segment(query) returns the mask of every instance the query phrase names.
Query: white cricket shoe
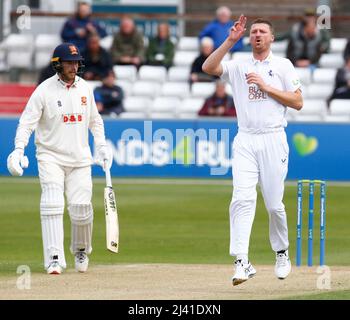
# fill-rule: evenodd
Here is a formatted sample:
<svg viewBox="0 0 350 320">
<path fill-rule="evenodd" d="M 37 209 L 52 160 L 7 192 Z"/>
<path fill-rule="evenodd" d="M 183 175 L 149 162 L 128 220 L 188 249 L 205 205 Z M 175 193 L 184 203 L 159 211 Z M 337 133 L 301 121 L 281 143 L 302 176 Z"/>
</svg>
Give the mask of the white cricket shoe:
<svg viewBox="0 0 350 320">
<path fill-rule="evenodd" d="M 75 267 L 76 271 L 81 272 L 83 272 L 82 273 L 87 271 L 89 262 L 89 259 L 85 251 L 83 250 L 82 250 L 75 253 Z"/>
<path fill-rule="evenodd" d="M 287 251 L 283 252 L 276 253 L 275 276 L 276 275 L 277 278 L 282 280 L 286 278 L 289 274 L 291 270 L 291 263 L 288 255 L 288 251 L 286 250 Z"/>
<path fill-rule="evenodd" d="M 58 261 L 58 256 L 53 256 L 49 265 L 47 269 L 47 273 L 50 274 L 54 275 L 58 275 L 62 273 L 63 269 L 60 265 Z"/>
<path fill-rule="evenodd" d="M 256 271 L 250 262 L 246 263 L 242 263 L 242 261 L 240 260 L 236 260 L 235 263 L 235 273 L 233 277 L 232 278 L 232 285 L 235 286 L 240 284 L 248 280 L 248 279 L 253 277 L 256 273 Z"/>
</svg>

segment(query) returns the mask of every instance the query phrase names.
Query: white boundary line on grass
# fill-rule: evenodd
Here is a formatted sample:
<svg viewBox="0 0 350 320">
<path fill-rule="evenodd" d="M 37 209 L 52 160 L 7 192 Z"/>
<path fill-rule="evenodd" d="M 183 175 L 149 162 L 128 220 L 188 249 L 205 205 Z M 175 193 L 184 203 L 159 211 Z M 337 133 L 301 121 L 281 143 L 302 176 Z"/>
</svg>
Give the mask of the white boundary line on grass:
<svg viewBox="0 0 350 320">
<path fill-rule="evenodd" d="M 121 185 L 213 185 L 228 186 L 232 186 L 232 179 L 209 179 L 173 178 L 114 178 L 113 182 L 116 186 Z M 0 184 L 7 183 L 20 183 L 24 184 L 29 183 L 39 183 L 39 178 L 29 177 L 5 177 L 1 176 L 0 179 Z M 341 186 L 350 187 L 350 181 L 326 181 L 328 186 L 332 186 L 343 187 Z M 93 183 L 98 184 L 105 184 L 105 178 L 93 178 Z M 290 180 L 285 183 L 286 186 L 297 186 L 297 181 Z"/>
</svg>

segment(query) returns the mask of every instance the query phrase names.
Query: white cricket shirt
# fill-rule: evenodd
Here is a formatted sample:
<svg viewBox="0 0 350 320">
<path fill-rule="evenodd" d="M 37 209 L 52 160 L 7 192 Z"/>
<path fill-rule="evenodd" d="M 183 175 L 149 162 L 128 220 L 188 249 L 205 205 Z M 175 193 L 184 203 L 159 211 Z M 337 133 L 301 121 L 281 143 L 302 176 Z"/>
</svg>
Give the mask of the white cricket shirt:
<svg viewBox="0 0 350 320">
<path fill-rule="evenodd" d="M 267 95 L 268 94 L 263 92 L 254 84 L 247 84 L 246 75 L 252 72 L 260 75 L 266 84 L 283 91 L 295 92 L 301 86 L 300 81 L 295 69 L 290 60 L 281 57 L 275 56 L 271 52 L 265 60 L 261 61 L 254 59 L 253 55 L 250 57 L 234 59 L 229 61 L 222 61 L 221 63 L 223 70 L 222 79 L 229 82 L 232 88 L 233 97 L 237 114 L 237 118 L 239 130 L 251 133 L 260 133 L 274 131 L 286 127 L 287 123 L 285 117 L 286 111 L 286 107 Z"/>
<path fill-rule="evenodd" d="M 38 85 L 29 100 L 20 118 L 15 140 L 15 146 L 24 148 L 28 143 L 31 134 L 35 129 L 35 134 L 36 154 L 38 161 L 47 161 L 56 163 L 65 166 L 77 167 L 91 165 L 92 163 L 92 158 L 88 140 L 88 129 L 90 129 L 94 137 L 94 141 L 96 145 L 105 144 L 105 138 L 103 121 L 97 109 L 92 90 L 86 81 L 77 76 L 74 83 L 70 86 L 60 80 L 57 74 Z"/>
</svg>

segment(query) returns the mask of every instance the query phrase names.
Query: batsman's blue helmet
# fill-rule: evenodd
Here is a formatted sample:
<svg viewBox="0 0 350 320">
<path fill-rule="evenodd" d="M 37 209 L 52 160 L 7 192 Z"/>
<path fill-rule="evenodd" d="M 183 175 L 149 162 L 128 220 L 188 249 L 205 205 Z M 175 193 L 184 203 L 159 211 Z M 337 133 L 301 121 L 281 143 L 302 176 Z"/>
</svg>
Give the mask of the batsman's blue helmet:
<svg viewBox="0 0 350 320">
<path fill-rule="evenodd" d="M 62 72 L 62 67 L 61 62 L 64 61 L 77 61 L 79 62 L 79 66 L 78 73 L 82 72 L 83 65 L 82 60 L 83 62 L 83 58 L 80 53 L 79 50 L 74 44 L 70 43 L 62 43 L 56 47 L 53 53 L 53 55 L 51 59 L 51 63 L 53 68 L 56 72 Z"/>
</svg>

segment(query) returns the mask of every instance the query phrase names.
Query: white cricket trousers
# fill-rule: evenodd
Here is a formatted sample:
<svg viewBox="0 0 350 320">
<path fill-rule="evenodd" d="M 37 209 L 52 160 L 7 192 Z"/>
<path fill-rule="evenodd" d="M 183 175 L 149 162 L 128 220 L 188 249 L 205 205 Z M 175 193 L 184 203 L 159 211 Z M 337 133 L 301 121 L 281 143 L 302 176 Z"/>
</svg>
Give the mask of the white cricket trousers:
<svg viewBox="0 0 350 320">
<path fill-rule="evenodd" d="M 93 217 L 93 211 L 91 202 L 92 192 L 91 166 L 72 168 L 74 167 L 66 167 L 50 162 L 38 162 L 39 175 L 42 192 L 41 197 L 40 208 L 44 255 L 44 266 L 47 268 L 53 256 L 57 255 L 60 265 L 65 268 L 66 264 L 64 249 L 64 239 L 63 216 L 65 204 L 64 193 L 66 196 L 71 223 L 71 244 L 70 249 L 73 254 L 83 248 L 89 254 L 92 249 L 91 244 Z"/>
<path fill-rule="evenodd" d="M 234 256 L 241 255 L 248 255 L 250 235 L 255 214 L 257 194 L 256 188 L 257 182 L 260 185 L 265 204 L 269 217 L 269 234 L 271 246 L 274 251 L 278 251 L 288 249 L 289 244 L 288 239 L 288 231 L 285 207 L 282 201 L 284 192 L 284 183 L 288 170 L 288 160 L 289 150 L 285 130 L 259 134 L 252 134 L 240 131 L 238 133 L 234 139 L 233 146 L 232 172 L 233 178 L 233 192 L 232 199 L 229 210 L 230 214 L 230 255 Z"/>
</svg>

